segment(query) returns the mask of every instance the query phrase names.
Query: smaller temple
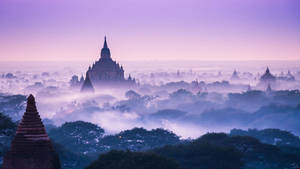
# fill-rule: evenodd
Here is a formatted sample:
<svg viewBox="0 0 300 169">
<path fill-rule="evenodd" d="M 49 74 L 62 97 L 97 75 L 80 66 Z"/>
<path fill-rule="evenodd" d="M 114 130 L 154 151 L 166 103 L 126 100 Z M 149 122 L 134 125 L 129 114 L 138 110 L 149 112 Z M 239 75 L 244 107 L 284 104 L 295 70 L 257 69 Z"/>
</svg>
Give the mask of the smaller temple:
<svg viewBox="0 0 300 169">
<path fill-rule="evenodd" d="M 84 79 L 83 75 L 82 75 L 79 81 L 80 84 L 83 84 L 84 83 Z"/>
<path fill-rule="evenodd" d="M 252 90 L 250 83 L 247 88 L 247 92 L 251 92 Z"/>
<path fill-rule="evenodd" d="M 92 93 L 94 92 L 94 88 L 90 79 L 89 74 L 87 71 L 86 76 L 86 77 L 82 85 L 81 90 L 82 93 Z"/>
<path fill-rule="evenodd" d="M 272 89 L 270 84 L 269 83 L 266 90 L 266 94 L 269 95 L 272 93 Z"/>
<path fill-rule="evenodd" d="M 191 82 L 190 85 L 190 90 L 196 93 L 200 92 L 202 89 L 202 88 L 199 82 L 198 83 L 198 79 L 196 79 L 196 80 Z"/>
<path fill-rule="evenodd" d="M 297 80 L 295 78 L 290 71 L 289 69 L 288 72 L 285 76 L 283 72 L 281 74 L 278 78 L 278 80 L 290 81 L 291 82 Z"/>
<path fill-rule="evenodd" d="M 35 98 L 31 94 L 27 100 L 27 106 L 26 111 L 23 116 L 21 121 L 18 126 L 15 136 L 11 144 L 10 150 L 5 154 L 3 162 L 3 169 L 60 169 L 60 164 L 58 156 L 54 150 L 50 139 L 47 134 L 36 107 Z"/>
<path fill-rule="evenodd" d="M 289 69 L 287 75 L 288 76 L 286 76 L 288 81 L 295 81 L 296 79 L 295 78 L 290 71 Z"/>
<path fill-rule="evenodd" d="M 267 83 L 274 83 L 276 81 L 276 77 L 273 75 L 271 73 L 268 67 L 267 67 L 266 71 L 260 78 L 260 82 Z"/>
<path fill-rule="evenodd" d="M 231 80 L 236 80 L 240 79 L 238 75 L 238 73 L 235 69 L 233 73 L 232 72 Z"/>
</svg>

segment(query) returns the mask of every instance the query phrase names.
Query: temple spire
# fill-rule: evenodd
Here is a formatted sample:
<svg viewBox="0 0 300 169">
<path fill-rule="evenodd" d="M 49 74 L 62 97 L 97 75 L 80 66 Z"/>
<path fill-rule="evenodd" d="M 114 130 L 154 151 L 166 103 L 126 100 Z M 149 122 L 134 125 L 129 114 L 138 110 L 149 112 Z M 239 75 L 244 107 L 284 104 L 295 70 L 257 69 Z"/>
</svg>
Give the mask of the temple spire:
<svg viewBox="0 0 300 169">
<path fill-rule="evenodd" d="M 266 73 L 270 73 L 269 66 L 268 68 L 267 66 Z"/>
<path fill-rule="evenodd" d="M 31 93 L 27 99 L 27 103 L 26 112 L 37 112 L 37 110 L 34 96 L 33 96 Z"/>
<path fill-rule="evenodd" d="M 104 39 L 104 43 L 103 47 L 101 51 L 101 58 L 99 59 L 111 59 L 110 49 L 108 47 L 106 37 L 105 35 Z"/>
<path fill-rule="evenodd" d="M 104 43 L 103 48 L 108 48 L 107 42 L 106 39 L 106 35 L 104 38 Z"/>
<path fill-rule="evenodd" d="M 94 92 L 94 88 L 91 81 L 89 76 L 89 72 L 87 70 L 86 74 L 86 78 L 82 86 L 81 91 L 83 93 L 93 93 Z"/>
</svg>

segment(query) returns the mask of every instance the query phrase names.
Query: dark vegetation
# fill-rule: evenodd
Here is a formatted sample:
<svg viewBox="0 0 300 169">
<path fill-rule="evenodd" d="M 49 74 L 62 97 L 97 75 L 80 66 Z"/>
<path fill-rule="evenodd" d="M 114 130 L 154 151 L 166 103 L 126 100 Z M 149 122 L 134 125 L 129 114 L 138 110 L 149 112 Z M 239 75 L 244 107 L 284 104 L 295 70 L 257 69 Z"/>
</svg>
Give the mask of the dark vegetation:
<svg viewBox="0 0 300 169">
<path fill-rule="evenodd" d="M 290 132 L 278 129 L 265 129 L 261 130 L 253 129 L 244 130 L 238 129 L 233 129 L 230 131 L 230 135 L 235 136 L 239 135 L 240 136 L 248 136 L 256 138 L 262 142 L 263 143 L 275 145 L 280 146 L 287 146 L 300 147 L 300 138 L 291 133 Z"/>
<path fill-rule="evenodd" d="M 157 154 L 145 152 L 139 152 L 121 151 L 117 151 L 113 150 L 103 155 L 99 156 L 100 157 L 85 169 L 180 169 L 179 165 L 178 165 L 173 161 L 157 155 Z"/>
<path fill-rule="evenodd" d="M 131 130 L 127 130 L 115 135 L 103 136 L 104 130 L 96 125 L 81 121 L 66 123 L 58 128 L 52 129 L 49 133 L 56 151 L 59 155 L 61 163 L 63 169 L 80 169 L 88 166 L 88 169 L 99 168 L 104 165 L 108 168 L 114 169 L 122 167 L 143 169 L 154 168 L 161 168 L 166 169 L 170 168 L 197 169 L 218 169 L 222 168 L 231 169 L 280 169 L 284 168 L 289 169 L 294 169 L 300 165 L 300 155 L 299 138 L 289 132 L 275 129 L 257 130 L 254 129 L 246 131 L 235 129 L 231 131 L 230 135 L 222 133 L 209 133 L 195 140 L 181 140 L 174 133 L 161 129 L 157 129 L 148 131 L 142 128 L 136 128 Z M 1 159 L 7 150 L 17 125 L 9 119 L 6 115 L 0 114 L 1 138 Z M 277 138 L 276 144 L 272 141 Z M 280 137 L 281 142 L 278 141 Z"/>
<path fill-rule="evenodd" d="M 87 169 L 100 168 L 98 169 L 115 168 L 160 168 L 160 161 L 159 157 L 164 157 L 166 163 L 172 162 L 167 165 L 175 165 L 172 161 L 178 162 L 178 166 L 173 166 L 174 168 L 195 169 L 218 169 L 222 168 L 231 169 L 280 169 L 284 168 L 289 169 L 293 169 L 300 166 L 300 162 L 299 149 L 294 149 L 294 151 L 287 149 L 282 149 L 276 146 L 262 143 L 253 137 L 245 136 L 232 136 L 222 133 L 209 133 L 193 141 L 174 145 L 169 145 L 144 152 L 114 151 L 99 156 L 99 158 L 90 165 Z M 147 162 L 150 158 L 152 162 Z M 147 159 L 143 161 L 145 157 Z"/>
<path fill-rule="evenodd" d="M 55 142 L 59 144 L 64 145 L 64 147 L 75 152 L 86 154 L 87 153 L 91 153 L 96 152 L 98 151 L 97 147 L 99 147 L 99 140 L 101 140 L 103 136 L 104 132 L 104 130 L 96 125 L 91 123 L 81 121 L 78 121 L 74 122 L 69 122 L 65 123 L 60 127 L 52 129 L 48 134 Z"/>
<path fill-rule="evenodd" d="M 195 95 L 187 90 L 178 90 L 170 94 L 168 99 L 158 101 L 157 106 L 165 108 L 141 117 L 145 119 L 158 120 L 164 119 L 199 124 L 203 126 L 230 126 L 251 128 L 254 126 L 258 128 L 265 128 L 265 126 L 284 129 L 266 129 L 262 130 L 252 129 L 246 130 L 232 129 L 230 134 L 218 133 L 210 133 L 194 140 L 182 140 L 172 132 L 161 129 L 148 130 L 141 128 L 136 128 L 124 131 L 118 134 L 105 136 L 102 128 L 94 124 L 82 121 L 68 122 L 57 128 L 49 122 L 44 122 L 55 149 L 58 152 L 63 169 L 81 169 L 88 166 L 98 168 L 104 164 L 113 169 L 122 167 L 143 169 L 165 167 L 164 169 L 170 168 L 197 169 L 218 169 L 222 168 L 231 169 L 297 169 L 300 165 L 300 139 L 291 133 L 299 135 L 300 121 L 300 95 L 299 91 L 275 91 L 269 94 L 261 91 L 252 91 L 230 94 L 226 97 L 217 93 L 199 93 Z M 17 121 L 20 117 L 19 112 L 24 111 L 24 102 L 26 98 L 20 95 L 11 96 L 1 95 L 0 118 L 0 161 L 7 150 L 15 132 L 16 123 L 11 120 Z M 114 108 L 126 111 L 133 110 L 148 110 L 146 104 L 154 100 L 154 96 L 143 96 L 131 91 L 126 94 L 127 100 L 119 102 Z"/>
<path fill-rule="evenodd" d="M 6 151 L 8 151 L 10 143 L 15 133 L 16 128 L 16 124 L 7 116 L 2 113 L 0 113 L 0 157 L 3 157 Z"/>
<path fill-rule="evenodd" d="M 198 139 L 190 143 L 172 146 L 167 146 L 157 149 L 155 149 L 152 151 L 158 154 L 172 159 L 178 162 L 183 168 L 190 169 L 218 169 L 222 168 L 231 169 L 240 169 L 243 165 L 241 157 L 242 157 L 242 153 L 240 152 L 232 146 L 229 146 L 221 144 L 217 144 L 211 143 L 210 139 L 205 138 L 208 137 L 214 137 L 218 139 L 216 135 L 212 136 L 210 135 L 203 136 L 203 138 Z M 221 133 L 221 138 L 223 135 Z"/>
<path fill-rule="evenodd" d="M 0 94 L 0 112 L 2 112 L 4 114 L 9 116 L 15 120 L 19 120 L 21 117 L 20 113 L 25 110 L 25 106 L 26 96 L 22 95 L 10 95 Z"/>
<path fill-rule="evenodd" d="M 141 128 L 135 128 L 131 130 L 126 130 L 116 135 L 107 136 L 102 139 L 101 143 L 103 147 L 110 147 L 110 149 L 124 150 L 137 151 L 144 151 L 155 148 L 164 146 L 165 145 L 169 145 L 176 144 L 180 143 L 179 137 L 173 133 L 169 131 L 161 129 L 154 129 L 149 131 L 145 129 Z"/>
<path fill-rule="evenodd" d="M 226 134 L 218 133 L 220 134 L 213 133 L 203 135 L 203 136 L 185 145 L 169 146 L 159 149 L 155 149 L 154 152 L 172 159 L 178 162 L 182 167 L 190 169 L 202 168 L 217 169 L 221 168 L 236 169 L 240 168 L 253 169 L 275 169 L 290 168 L 300 165 L 300 156 L 295 154 L 288 153 L 281 150 L 275 146 L 260 143 L 257 139 L 246 136 L 230 136 Z"/>
<path fill-rule="evenodd" d="M 142 151 L 148 150 L 153 148 L 160 147 L 171 144 L 176 144 L 180 142 L 179 137 L 173 133 L 162 129 L 154 129 L 150 131 L 146 130 L 142 128 L 135 128 L 131 130 L 126 130 L 120 133 L 115 135 L 111 135 L 103 136 L 104 130 L 96 125 L 87 122 L 79 121 L 74 122 L 69 122 L 62 125 L 61 127 L 53 129 L 49 132 L 49 136 L 56 142 L 62 145 L 66 148 L 72 151 L 86 155 L 87 154 L 91 155 L 106 152 L 115 149 L 119 150 Z"/>
</svg>

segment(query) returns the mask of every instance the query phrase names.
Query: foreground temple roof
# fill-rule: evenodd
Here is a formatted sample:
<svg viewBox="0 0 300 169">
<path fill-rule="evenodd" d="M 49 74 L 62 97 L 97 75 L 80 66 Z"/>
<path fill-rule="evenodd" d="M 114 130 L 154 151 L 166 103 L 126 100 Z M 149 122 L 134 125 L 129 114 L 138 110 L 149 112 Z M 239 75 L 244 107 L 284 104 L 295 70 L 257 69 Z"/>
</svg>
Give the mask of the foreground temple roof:
<svg viewBox="0 0 300 169">
<path fill-rule="evenodd" d="M 59 169 L 60 167 L 58 156 L 56 154 L 53 149 L 50 139 L 47 134 L 44 126 L 41 119 L 36 107 L 35 98 L 31 94 L 27 100 L 27 107 L 22 119 L 17 129 L 16 134 L 11 144 L 10 150 L 5 154 L 3 165 L 3 169 Z"/>
</svg>

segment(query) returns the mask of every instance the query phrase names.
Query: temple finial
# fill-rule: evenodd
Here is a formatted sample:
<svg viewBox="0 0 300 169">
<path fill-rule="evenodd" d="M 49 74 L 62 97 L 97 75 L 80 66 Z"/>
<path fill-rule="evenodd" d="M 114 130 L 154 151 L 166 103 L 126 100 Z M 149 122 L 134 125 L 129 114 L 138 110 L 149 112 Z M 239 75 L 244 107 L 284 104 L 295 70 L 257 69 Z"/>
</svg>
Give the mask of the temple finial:
<svg viewBox="0 0 300 169">
<path fill-rule="evenodd" d="M 33 96 L 31 93 L 27 99 L 27 103 L 26 112 L 37 112 L 36 104 L 34 96 Z"/>
<path fill-rule="evenodd" d="M 266 73 L 270 73 L 269 67 L 267 67 Z"/>
<path fill-rule="evenodd" d="M 101 51 L 101 58 L 99 59 L 111 59 L 111 56 L 110 51 L 107 44 L 106 35 L 104 38 L 104 43 L 103 47 Z"/>
<path fill-rule="evenodd" d="M 106 39 L 106 35 L 104 38 L 104 44 L 103 48 L 108 48 L 108 47 Z"/>
</svg>

